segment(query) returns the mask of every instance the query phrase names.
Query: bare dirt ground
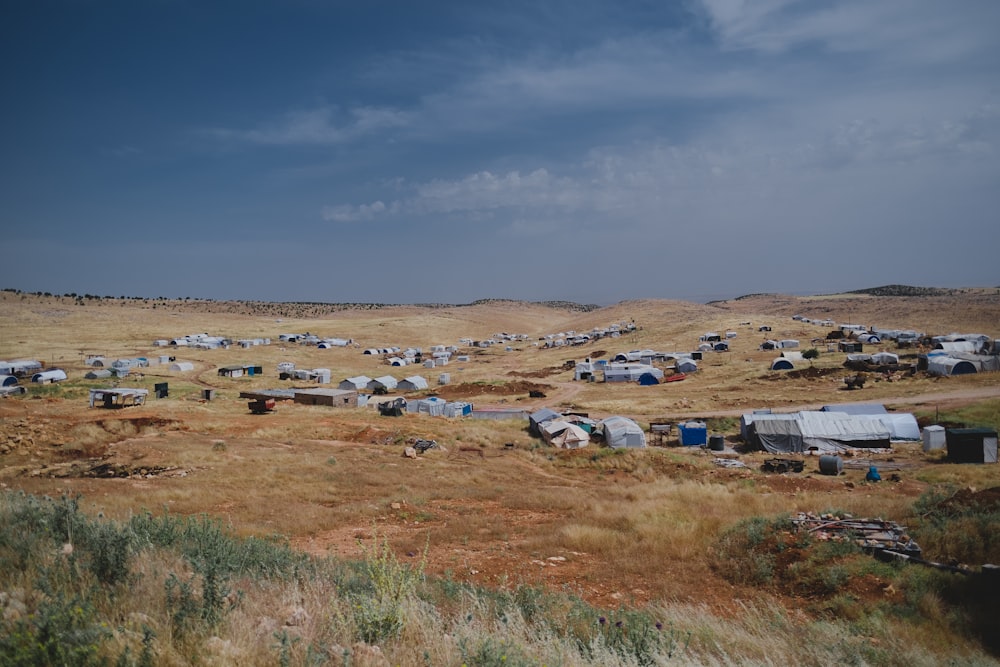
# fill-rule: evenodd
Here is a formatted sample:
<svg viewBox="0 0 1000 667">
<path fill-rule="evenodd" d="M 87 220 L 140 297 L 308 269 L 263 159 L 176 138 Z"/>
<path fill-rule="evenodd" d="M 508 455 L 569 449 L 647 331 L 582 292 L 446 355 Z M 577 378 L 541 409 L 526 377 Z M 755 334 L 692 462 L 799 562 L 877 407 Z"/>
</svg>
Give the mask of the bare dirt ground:
<svg viewBox="0 0 1000 667">
<path fill-rule="evenodd" d="M 901 409 L 944 410 L 1000 397 L 997 374 L 940 379 L 920 374 L 871 382 L 859 391 L 844 391 L 842 355 L 822 346 L 812 372 L 789 376 L 767 370 L 775 352 L 760 352 L 759 323 L 773 326 L 767 337 L 801 339 L 805 348 L 828 329 L 791 320 L 792 313 L 943 333 L 958 330 L 1000 334 L 1000 297 L 985 290 L 944 299 L 756 297 L 711 305 L 639 300 L 589 312 L 501 302 L 467 307 L 358 309 L 174 302 L 95 302 L 81 306 L 67 298 L 0 295 L 0 359 L 37 358 L 68 371 L 71 382 L 0 401 L 0 486 L 45 494 L 82 494 L 86 507 L 117 517 L 144 510 L 219 516 L 239 533 L 281 533 L 297 548 L 319 555 L 358 556 L 361 542 L 382 534 L 407 558 L 420 559 L 426 547 L 429 572 L 490 586 L 532 583 L 573 591 L 598 605 L 640 604 L 661 599 L 696 601 L 721 610 L 757 593 L 733 587 L 710 569 L 705 549 L 713 531 L 751 512 L 769 513 L 839 505 L 861 512 L 890 511 L 922 493 L 933 479 L 950 476 L 981 488 L 1000 484 L 993 471 L 951 470 L 908 444 L 871 456 L 880 466 L 897 466 L 899 479 L 877 488 L 863 483 L 864 468 L 848 467 L 840 477 L 821 476 L 811 460 L 803 474 L 771 475 L 760 472 L 764 454 L 725 452 L 746 467 L 721 468 L 705 450 L 673 447 L 601 457 L 591 448 L 567 453 L 539 446 L 520 424 L 457 421 L 414 415 L 383 419 L 370 409 L 341 410 L 281 403 L 271 415 L 251 415 L 237 395 L 241 390 L 292 386 L 276 380 L 275 364 L 288 360 L 303 368 L 331 368 L 334 377 L 424 374 L 433 382 L 429 393 L 486 407 L 574 409 L 597 417 L 619 413 L 639 420 L 734 417 L 759 406 L 789 411 L 841 402 L 877 401 Z M 682 382 L 646 387 L 573 382 L 572 361 L 635 349 L 693 350 L 705 331 L 736 331 L 731 353 L 707 353 L 700 369 Z M 119 412 L 87 408 L 87 389 L 107 382 L 82 380 L 87 353 L 117 357 L 166 354 L 195 363 L 195 373 L 176 373 L 159 364 L 121 385 L 151 388 L 154 382 L 169 381 L 171 397 Z M 450 384 L 433 385 L 439 369 L 395 369 L 361 351 L 369 346 L 454 344 L 460 337 L 485 338 L 496 332 L 524 332 L 530 339 L 473 352 L 468 363 L 449 363 Z M 239 338 L 270 337 L 273 344 L 249 349 L 207 350 L 152 348 L 152 340 L 203 331 Z M 543 335 L 631 321 L 640 326 L 633 334 L 580 347 L 547 349 L 538 344 Z M 325 350 L 277 343 L 279 333 L 304 331 L 355 339 L 361 347 Z M 264 377 L 225 379 L 215 372 L 220 365 L 252 362 L 264 366 Z M 416 437 L 434 438 L 440 445 L 415 460 L 401 456 L 406 443 Z M 217 389 L 215 401 L 201 400 L 203 388 Z"/>
</svg>

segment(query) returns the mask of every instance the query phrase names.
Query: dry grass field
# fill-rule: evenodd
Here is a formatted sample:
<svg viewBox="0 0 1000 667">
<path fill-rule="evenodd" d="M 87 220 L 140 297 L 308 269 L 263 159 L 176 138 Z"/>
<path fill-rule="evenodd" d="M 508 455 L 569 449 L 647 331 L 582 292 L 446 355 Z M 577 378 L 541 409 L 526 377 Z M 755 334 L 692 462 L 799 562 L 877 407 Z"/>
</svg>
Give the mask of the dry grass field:
<svg viewBox="0 0 1000 667">
<path fill-rule="evenodd" d="M 79 299 L 0 292 L 0 360 L 35 359 L 67 371 L 70 380 L 0 401 L 0 484 L 4 490 L 79 498 L 84 513 L 125 521 L 140 514 L 217 517 L 237 536 L 284 535 L 295 550 L 319 557 L 363 559 L 367 545 L 382 537 L 401 559 L 444 581 L 499 591 L 528 587 L 575 596 L 598 610 L 649 609 L 691 632 L 685 651 L 671 660 L 696 664 L 829 664 L 835 652 L 798 648 L 796 642 L 847 642 L 830 629 L 872 638 L 863 655 L 869 664 L 993 664 L 998 646 L 982 636 L 999 628 L 955 621 L 940 590 L 914 603 L 915 617 L 865 626 L 843 600 L 869 606 L 907 597 L 873 573 L 847 579 L 835 597 L 737 579 L 714 556 L 721 536 L 745 520 L 801 512 L 839 511 L 911 524 L 922 519 L 916 503 L 942 484 L 976 493 L 1000 486 L 998 466 L 956 466 L 924 453 L 919 443 L 896 444 L 891 451 L 849 457 L 842 476 L 819 475 L 814 459 L 801 474 L 774 475 L 760 471 L 766 454 L 741 450 L 737 416 L 757 407 L 785 410 L 847 402 L 882 402 L 921 419 L 1000 426 L 1000 373 L 934 379 L 923 373 L 873 377 L 862 390 L 846 390 L 844 355 L 827 349 L 825 328 L 791 319 L 795 315 L 936 333 L 976 332 L 1000 336 L 1000 289 L 977 289 L 923 297 L 760 295 L 705 305 L 671 301 L 634 301 L 592 309 L 501 301 L 464 306 L 344 307 L 188 300 Z M 711 432 L 727 436 L 726 456 L 744 467 L 721 467 L 713 451 L 669 445 L 637 450 L 553 450 L 530 436 L 521 420 L 486 421 L 412 415 L 381 417 L 371 408 L 340 409 L 280 403 L 272 414 L 251 415 L 239 391 L 303 385 L 277 379 L 276 365 L 287 360 L 302 368 L 330 368 L 334 383 L 353 375 L 424 375 L 433 394 L 486 407 L 577 411 L 598 418 L 619 413 L 641 423 L 706 417 Z M 574 382 L 571 361 L 610 357 L 627 350 L 691 351 L 707 331 L 736 332 L 729 353 L 707 352 L 698 372 L 679 382 L 651 386 Z M 195 370 L 182 374 L 157 363 L 118 384 L 152 389 L 154 382 L 170 382 L 170 397 L 120 411 L 87 408 L 88 389 L 109 381 L 83 379 L 86 356 L 158 358 L 163 353 L 194 364 Z M 432 369 L 388 367 L 380 357 L 361 354 L 368 347 L 457 345 L 460 338 L 485 339 L 497 332 L 524 333 L 529 339 L 484 349 L 464 348 L 470 360 Z M 762 324 L 773 327 L 767 338 L 795 338 L 820 352 L 818 359 L 789 374 L 768 370 L 775 352 L 759 351 Z M 203 332 L 233 338 L 271 338 L 270 346 L 210 350 L 152 347 L 152 341 Z M 635 332 L 574 347 L 545 349 L 536 342 L 547 334 L 590 329 L 634 321 Z M 278 342 L 280 333 L 304 333 L 354 339 L 359 347 L 322 349 Z M 413 656 L 418 637 L 383 645 L 388 664 L 425 664 Z M 262 365 L 263 376 L 224 379 L 215 372 L 221 365 Z M 435 439 L 439 446 L 414 459 L 402 455 L 414 438 Z M 237 653 L 209 664 L 270 664 L 259 654 Z M 233 620 L 228 641 L 268 644 Z M 895 477 L 877 485 L 863 482 L 870 462 Z M 940 561 L 953 557 L 943 539 L 924 551 Z M 178 648 L 159 652 L 165 663 L 188 664 Z M 563 657 L 556 664 L 612 664 Z M 307 664 L 301 645 L 288 655 Z M 440 372 L 451 375 L 448 386 L 435 384 Z M 215 389 L 214 400 L 202 400 L 203 389 Z M 453 664 L 445 655 L 427 664 Z"/>
</svg>

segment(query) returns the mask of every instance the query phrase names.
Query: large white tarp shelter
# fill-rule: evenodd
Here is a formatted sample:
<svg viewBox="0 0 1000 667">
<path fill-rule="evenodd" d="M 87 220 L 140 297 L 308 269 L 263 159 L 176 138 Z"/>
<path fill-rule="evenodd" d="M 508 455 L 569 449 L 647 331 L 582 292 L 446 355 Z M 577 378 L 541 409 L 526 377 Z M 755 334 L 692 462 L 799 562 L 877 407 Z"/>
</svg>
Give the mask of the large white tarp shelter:
<svg viewBox="0 0 1000 667">
<path fill-rule="evenodd" d="M 784 420 L 778 415 L 771 415 L 769 419 L 754 420 L 752 430 L 758 444 L 770 453 L 804 452 L 813 449 L 823 452 L 835 452 L 854 447 L 890 447 L 890 431 L 881 421 L 873 417 L 851 415 L 841 412 L 804 412 L 786 414 Z"/>
</svg>

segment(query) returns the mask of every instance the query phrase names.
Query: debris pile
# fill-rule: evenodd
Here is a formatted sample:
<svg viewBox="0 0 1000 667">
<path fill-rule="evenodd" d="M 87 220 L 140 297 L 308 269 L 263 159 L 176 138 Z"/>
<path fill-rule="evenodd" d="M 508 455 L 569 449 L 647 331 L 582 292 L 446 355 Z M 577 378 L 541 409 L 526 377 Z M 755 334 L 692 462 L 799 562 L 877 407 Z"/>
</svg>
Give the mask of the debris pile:
<svg viewBox="0 0 1000 667">
<path fill-rule="evenodd" d="M 877 519 L 856 519 L 847 514 L 840 517 L 832 514 L 817 515 L 813 513 L 801 512 L 793 516 L 791 520 L 798 530 L 812 533 L 817 540 L 851 540 L 867 552 L 887 551 L 917 558 L 921 556 L 921 548 L 906 532 L 906 527 L 893 522 Z"/>
</svg>

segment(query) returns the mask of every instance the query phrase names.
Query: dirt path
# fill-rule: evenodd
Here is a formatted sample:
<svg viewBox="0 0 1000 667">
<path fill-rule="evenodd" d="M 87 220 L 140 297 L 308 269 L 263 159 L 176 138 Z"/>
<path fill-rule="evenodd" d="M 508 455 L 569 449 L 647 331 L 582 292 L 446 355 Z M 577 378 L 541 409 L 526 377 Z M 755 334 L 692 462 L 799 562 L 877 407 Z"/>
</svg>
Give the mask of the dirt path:
<svg viewBox="0 0 1000 667">
<path fill-rule="evenodd" d="M 845 402 L 863 402 L 880 403 L 887 406 L 939 404 L 955 405 L 988 398 L 1000 398 L 1000 386 L 994 386 L 943 392 L 935 392 L 906 397 L 894 397 L 874 399 L 869 400 L 858 394 L 858 401 L 842 401 Z M 664 413 L 664 418 L 684 418 L 696 416 L 703 417 L 729 417 L 740 416 L 750 411 L 744 408 L 712 411 L 689 411 Z M 778 411 L 787 412 L 817 410 L 826 405 L 831 405 L 830 400 L 822 403 L 813 403 L 794 406 L 784 406 Z"/>
</svg>

